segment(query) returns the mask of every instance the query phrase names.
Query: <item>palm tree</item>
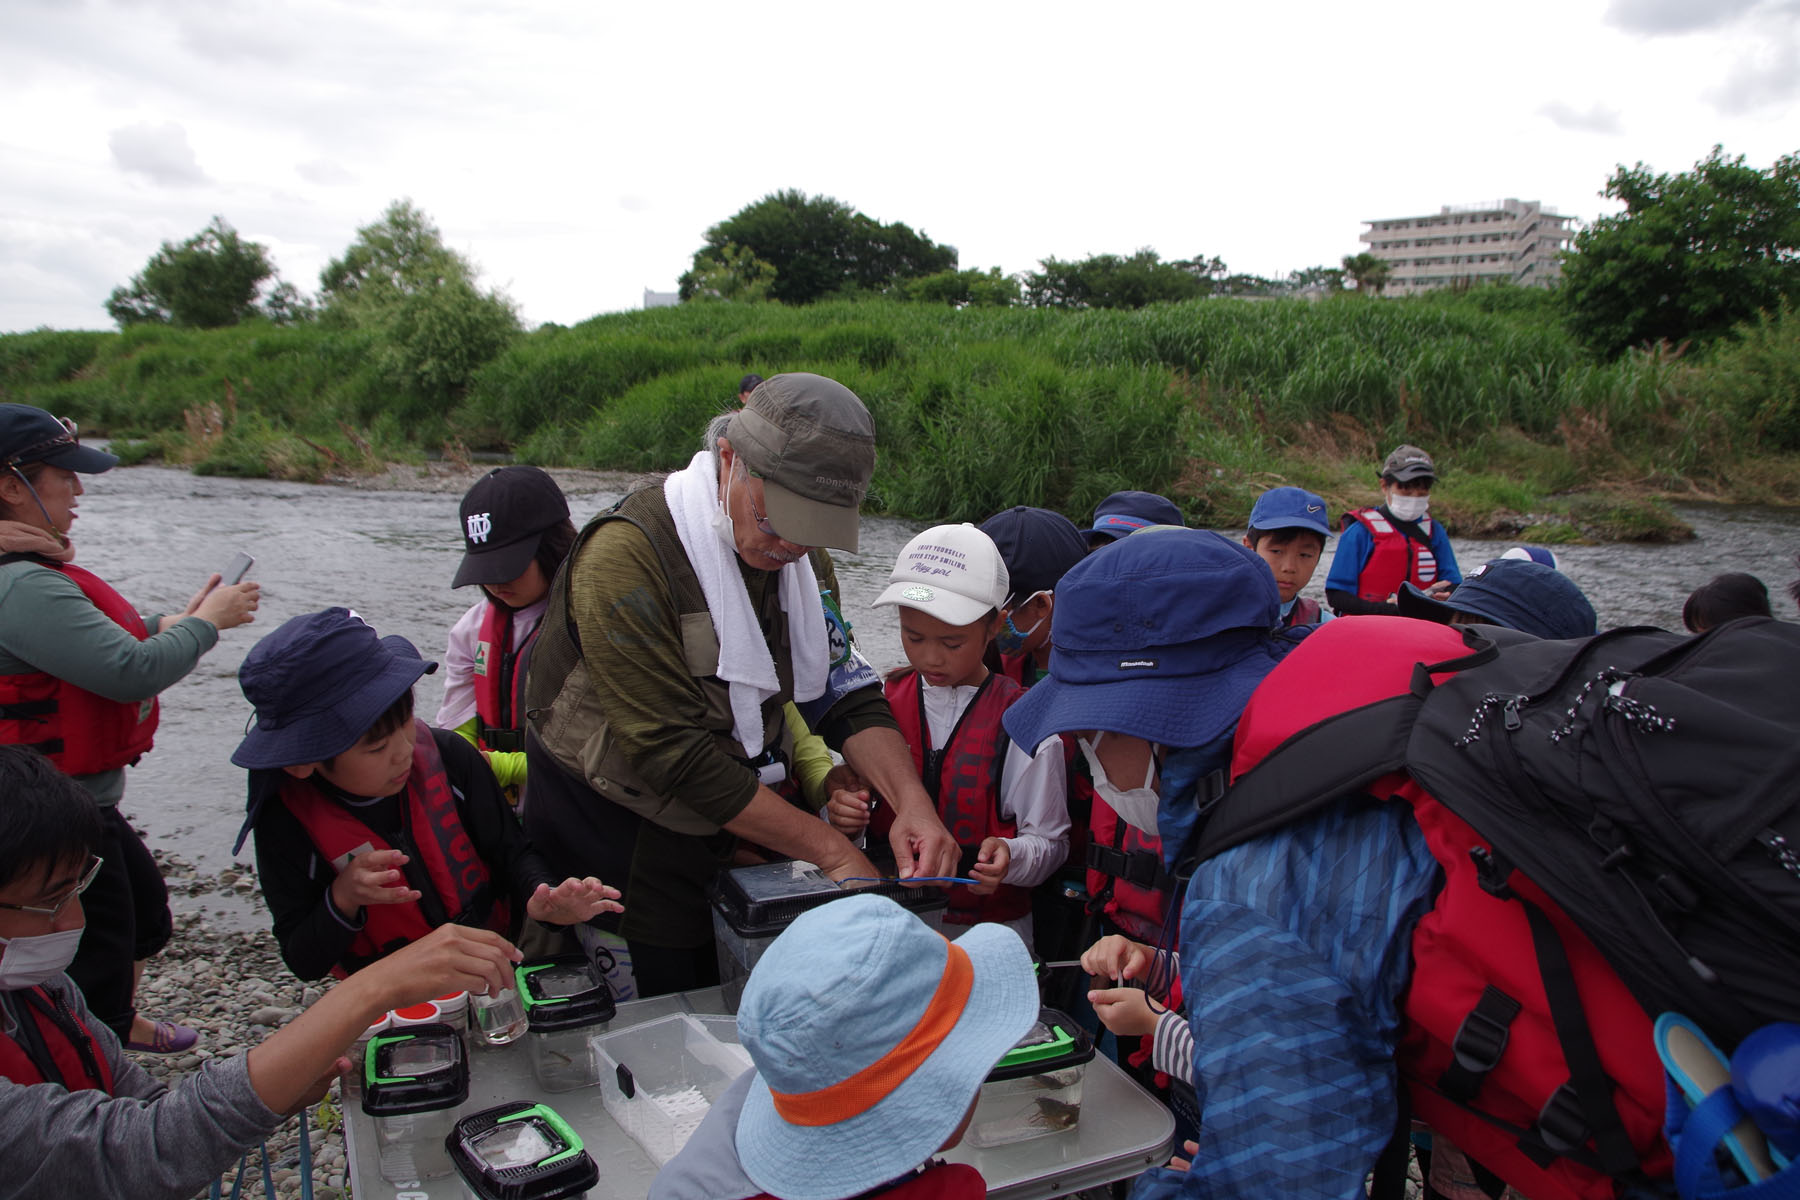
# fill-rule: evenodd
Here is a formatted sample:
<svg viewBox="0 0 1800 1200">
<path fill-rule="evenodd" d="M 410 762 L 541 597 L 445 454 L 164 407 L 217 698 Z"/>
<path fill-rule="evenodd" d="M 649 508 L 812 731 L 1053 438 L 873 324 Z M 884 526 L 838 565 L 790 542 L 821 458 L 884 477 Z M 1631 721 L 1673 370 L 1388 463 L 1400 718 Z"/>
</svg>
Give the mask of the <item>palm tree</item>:
<svg viewBox="0 0 1800 1200">
<path fill-rule="evenodd" d="M 1389 281 L 1391 274 L 1390 263 L 1366 251 L 1355 255 L 1343 257 L 1342 263 L 1345 273 L 1350 277 L 1359 293 L 1373 295 L 1380 295 Z"/>
</svg>

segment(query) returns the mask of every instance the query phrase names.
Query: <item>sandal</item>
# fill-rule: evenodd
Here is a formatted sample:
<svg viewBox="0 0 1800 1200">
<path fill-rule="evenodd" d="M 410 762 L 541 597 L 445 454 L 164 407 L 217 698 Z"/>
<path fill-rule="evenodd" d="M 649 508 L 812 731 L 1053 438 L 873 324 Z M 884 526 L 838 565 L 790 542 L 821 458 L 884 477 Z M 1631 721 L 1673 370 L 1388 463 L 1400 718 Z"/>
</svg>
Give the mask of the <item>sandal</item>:
<svg viewBox="0 0 1800 1200">
<path fill-rule="evenodd" d="M 153 1037 L 148 1042 L 128 1041 L 123 1045 L 126 1050 L 160 1055 L 181 1054 L 197 1045 L 200 1035 L 196 1030 L 182 1025 L 161 1021 L 153 1021 Z"/>
</svg>

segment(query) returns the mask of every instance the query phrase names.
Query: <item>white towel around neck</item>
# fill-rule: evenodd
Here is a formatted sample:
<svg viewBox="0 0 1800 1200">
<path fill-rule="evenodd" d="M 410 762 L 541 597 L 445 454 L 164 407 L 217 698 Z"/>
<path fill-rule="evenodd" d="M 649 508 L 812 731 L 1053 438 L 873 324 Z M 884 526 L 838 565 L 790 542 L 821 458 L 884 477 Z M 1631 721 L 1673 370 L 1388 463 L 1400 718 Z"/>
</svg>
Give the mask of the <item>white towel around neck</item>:
<svg viewBox="0 0 1800 1200">
<path fill-rule="evenodd" d="M 711 451 L 701 450 L 683 470 L 669 474 L 663 488 L 680 540 L 698 579 L 714 625 L 719 647 L 718 676 L 728 684 L 735 735 L 749 758 L 760 755 L 765 747 L 762 703 L 780 690 L 776 668 L 744 582 L 728 522 L 721 526 L 717 474 Z M 828 679 L 829 638 L 810 555 L 779 570 L 779 603 L 787 619 L 793 663 L 794 699 L 803 702 L 822 696 Z"/>
</svg>

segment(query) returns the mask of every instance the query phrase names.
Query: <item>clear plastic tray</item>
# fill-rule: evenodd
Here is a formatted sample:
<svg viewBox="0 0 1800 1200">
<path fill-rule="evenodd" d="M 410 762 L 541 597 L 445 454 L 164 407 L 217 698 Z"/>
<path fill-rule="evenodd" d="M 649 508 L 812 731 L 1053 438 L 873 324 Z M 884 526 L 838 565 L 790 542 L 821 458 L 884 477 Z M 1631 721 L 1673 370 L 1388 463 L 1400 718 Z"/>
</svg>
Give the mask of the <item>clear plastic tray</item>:
<svg viewBox="0 0 1800 1200">
<path fill-rule="evenodd" d="M 747 1052 L 740 1046 L 723 1042 L 690 1014 L 678 1014 L 612 1033 L 596 1035 L 592 1040 L 601 1078 L 600 1089 L 607 1114 L 660 1166 L 678 1153 L 716 1100 L 737 1077 L 752 1066 Z"/>
</svg>

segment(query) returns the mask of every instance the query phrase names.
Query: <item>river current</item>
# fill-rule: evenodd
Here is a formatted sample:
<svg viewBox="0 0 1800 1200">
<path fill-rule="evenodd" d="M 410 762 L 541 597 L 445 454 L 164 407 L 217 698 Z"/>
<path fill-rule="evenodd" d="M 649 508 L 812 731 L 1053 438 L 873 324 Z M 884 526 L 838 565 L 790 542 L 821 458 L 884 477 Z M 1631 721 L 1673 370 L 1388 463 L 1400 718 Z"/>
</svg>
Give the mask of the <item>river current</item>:
<svg viewBox="0 0 1800 1200">
<path fill-rule="evenodd" d="M 255 624 L 227 632 L 190 675 L 163 693 L 162 721 L 154 751 L 130 773 L 123 810 L 159 844 L 208 872 L 227 866 L 244 810 L 244 774 L 227 761 L 246 725 L 250 709 L 236 685 L 236 671 L 255 640 L 291 616 L 340 603 L 359 611 L 383 634 L 404 634 L 428 657 L 440 657 L 449 627 L 479 594 L 447 586 L 461 554 L 457 493 L 364 491 L 338 486 L 200 477 L 177 469 L 143 466 L 90 477 L 74 531 L 82 564 L 97 572 L 146 613 L 179 609 L 209 572 L 221 569 L 240 548 L 258 558 L 250 577 L 261 581 L 264 599 Z M 1595 603 L 1602 627 L 1641 623 L 1679 630 L 1681 604 L 1690 590 L 1724 570 L 1749 571 L 1769 584 L 1778 617 L 1798 618 L 1786 591 L 1800 547 L 1800 511 L 1706 505 L 1677 508 L 1698 536 L 1674 546 L 1614 545 L 1558 547 L 1562 567 Z M 893 610 L 871 610 L 900 548 L 929 522 L 866 516 L 860 554 L 834 554 L 847 613 L 864 653 L 882 670 L 903 663 Z M 1452 539 L 1464 571 L 1500 553 L 1509 543 Z M 616 492 L 574 492 L 569 500 L 576 525 L 617 498 Z M 429 720 L 438 707 L 443 685 L 428 675 L 418 686 L 418 710 Z M 194 903 L 240 917 L 243 902 L 221 896 Z M 1330 548 L 1307 592 L 1320 597 L 1329 565 Z"/>
</svg>

